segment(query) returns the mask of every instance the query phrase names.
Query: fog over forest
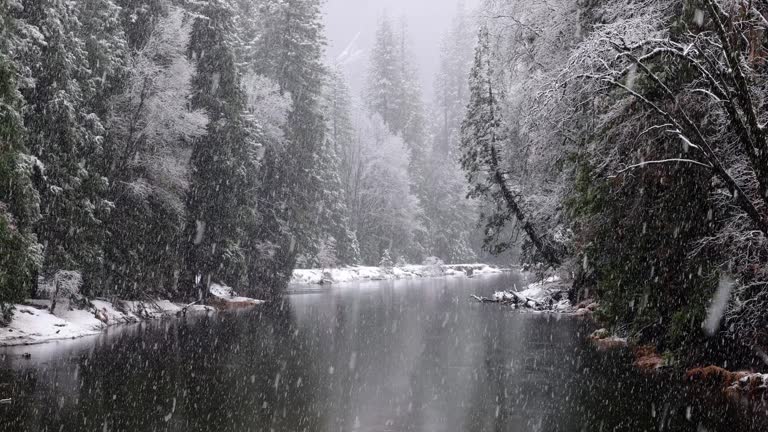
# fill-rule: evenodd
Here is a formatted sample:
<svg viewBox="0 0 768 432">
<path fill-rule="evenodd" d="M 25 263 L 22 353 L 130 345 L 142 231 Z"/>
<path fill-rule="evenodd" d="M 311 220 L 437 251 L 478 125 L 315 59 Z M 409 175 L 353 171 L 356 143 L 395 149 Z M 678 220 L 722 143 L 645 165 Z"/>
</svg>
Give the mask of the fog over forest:
<svg viewBox="0 0 768 432">
<path fill-rule="evenodd" d="M 396 20 L 403 18 L 407 21 L 411 47 L 418 66 L 420 82 L 424 89 L 431 89 L 439 64 L 440 43 L 459 7 L 463 6 L 469 10 L 475 10 L 482 0 L 326 0 L 324 7 L 328 41 L 328 57 L 330 64 L 339 60 L 339 55 L 351 47 L 353 52 L 360 52 L 352 59 L 346 59 L 344 69 L 348 74 L 351 87 L 359 92 L 362 88 L 363 80 L 375 34 L 370 30 L 376 27 L 382 16 L 387 16 Z M 427 100 L 432 100 L 432 93 L 427 90 L 426 94 Z"/>
</svg>

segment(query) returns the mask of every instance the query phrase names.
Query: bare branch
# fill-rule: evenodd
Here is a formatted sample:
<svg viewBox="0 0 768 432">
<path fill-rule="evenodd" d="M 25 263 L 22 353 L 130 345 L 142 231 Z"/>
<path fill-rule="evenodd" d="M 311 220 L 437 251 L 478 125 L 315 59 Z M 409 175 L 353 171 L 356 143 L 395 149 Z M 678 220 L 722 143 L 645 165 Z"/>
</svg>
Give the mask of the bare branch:
<svg viewBox="0 0 768 432">
<path fill-rule="evenodd" d="M 713 166 L 693 160 L 687 159 L 682 159 L 676 158 L 674 159 L 657 160 L 651 161 L 647 161 L 632 165 L 621 170 L 617 172 L 608 178 L 615 178 L 622 174 L 635 169 L 644 167 L 652 165 L 669 164 L 678 163 L 684 163 L 702 167 L 712 171 Z"/>
</svg>

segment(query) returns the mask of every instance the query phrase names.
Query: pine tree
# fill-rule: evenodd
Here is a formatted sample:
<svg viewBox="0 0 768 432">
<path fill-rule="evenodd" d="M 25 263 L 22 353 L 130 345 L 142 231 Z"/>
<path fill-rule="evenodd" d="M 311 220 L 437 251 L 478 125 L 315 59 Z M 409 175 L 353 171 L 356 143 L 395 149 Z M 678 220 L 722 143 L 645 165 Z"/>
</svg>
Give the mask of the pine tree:
<svg viewBox="0 0 768 432">
<path fill-rule="evenodd" d="M 352 120 L 352 100 L 347 83 L 341 71 L 335 70 L 330 73 L 327 89 L 327 108 L 329 127 L 329 138 L 332 142 L 340 163 L 339 167 L 341 179 L 346 196 L 346 202 L 348 207 L 352 200 L 352 179 L 355 161 L 359 158 L 359 152 L 355 142 L 355 130 Z"/>
<path fill-rule="evenodd" d="M 405 195 L 416 198 L 416 208 L 412 208 L 408 202 L 403 208 L 409 209 L 406 213 L 410 214 L 412 209 L 416 214 L 421 214 L 419 201 L 422 197 L 420 186 L 423 182 L 427 163 L 425 120 L 419 87 L 415 69 L 411 64 L 408 46 L 407 26 L 405 20 L 401 21 L 399 29 L 395 31 L 390 20 L 385 16 L 378 27 L 375 41 L 371 56 L 367 87 L 365 93 L 365 103 L 370 112 L 382 120 L 391 133 L 400 138 L 405 145 L 404 156 L 408 162 L 406 174 L 409 191 Z M 408 224 L 406 229 L 408 241 L 402 245 L 405 250 L 400 251 L 411 259 L 420 261 L 423 257 L 428 239 L 426 235 L 414 235 L 413 225 Z M 374 254 L 380 254 L 380 249 L 375 248 L 368 250 L 363 245 L 363 254 L 369 258 Z M 414 197 L 411 192 L 418 194 Z M 398 178 L 399 174 L 391 178 Z"/>
<path fill-rule="evenodd" d="M 193 26 L 189 47 L 189 55 L 196 63 L 196 74 L 193 79 L 192 107 L 203 110 L 210 119 L 206 135 L 195 141 L 191 161 L 191 178 L 187 201 L 188 223 L 185 233 L 187 253 L 184 288 L 205 297 L 212 282 L 220 282 L 235 285 L 241 283 L 246 272 L 245 227 L 251 219 L 255 205 L 252 201 L 258 170 L 256 155 L 257 146 L 252 131 L 243 116 L 244 100 L 233 50 L 233 18 L 235 10 L 228 0 L 215 0 L 202 5 L 196 12 L 199 16 Z"/>
<path fill-rule="evenodd" d="M 349 212 L 345 199 L 344 188 L 339 176 L 340 162 L 332 142 L 327 141 L 317 156 L 312 170 L 315 182 L 318 186 L 319 194 L 316 200 L 316 218 L 318 229 L 318 233 L 321 237 L 326 233 L 333 238 L 338 262 L 345 265 L 354 265 L 359 264 L 361 259 L 357 237 L 350 227 Z M 322 237 L 311 241 L 316 244 L 322 243 Z"/>
<path fill-rule="evenodd" d="M 291 96 L 292 104 L 284 129 L 285 145 L 281 148 L 268 148 L 263 163 L 263 181 L 259 190 L 261 223 L 252 237 L 259 240 L 263 252 L 249 261 L 249 277 L 252 287 L 267 287 L 272 291 L 264 295 L 275 295 L 289 280 L 298 255 L 313 248 L 311 241 L 318 238 L 319 227 L 315 223 L 314 200 L 321 195 L 320 183 L 313 182 L 312 165 L 326 141 L 326 121 L 322 112 L 322 93 L 326 71 L 322 63 L 324 46 L 321 6 L 319 0 L 265 0 L 260 10 L 263 17 L 262 33 L 255 48 L 259 62 L 252 66 L 256 72 L 277 82 L 281 93 Z"/>
<path fill-rule="evenodd" d="M 97 171 L 98 161 L 102 154 L 105 130 L 99 116 L 87 109 L 83 88 L 91 78 L 86 45 L 79 37 L 83 32 L 76 4 L 52 0 L 42 0 L 37 2 L 28 2 L 18 15 L 31 30 L 25 33 L 31 36 L 18 52 L 19 62 L 23 69 L 25 78 L 34 78 L 34 85 L 24 85 L 21 90 L 27 104 L 24 118 L 32 154 L 40 159 L 45 167 L 45 177 L 40 187 L 42 207 L 42 218 L 35 228 L 45 247 L 45 271 L 50 272 L 60 269 L 86 270 L 100 267 L 103 257 L 100 245 L 104 238 L 103 222 L 112 205 L 104 199 L 108 180 Z"/>
<path fill-rule="evenodd" d="M 407 22 L 404 16 L 400 23 L 400 31 L 398 37 L 398 53 L 397 58 L 401 83 L 399 87 L 400 95 L 396 98 L 400 103 L 397 115 L 397 121 L 400 127 L 394 131 L 401 135 L 404 141 L 408 146 L 411 157 L 411 172 L 416 182 L 423 174 L 423 164 L 426 157 L 426 120 L 422 98 L 422 93 L 417 70 L 413 63 L 409 45 L 409 38 Z"/>
<path fill-rule="evenodd" d="M 394 265 L 389 249 L 385 249 L 382 255 L 382 257 L 379 263 L 379 267 L 386 268 L 392 268 Z"/>
<path fill-rule="evenodd" d="M 440 66 L 435 79 L 434 97 L 435 103 L 431 126 L 431 149 L 425 156 L 422 165 L 421 175 L 416 187 L 424 211 L 423 222 L 427 235 L 422 241 L 429 251 L 429 255 L 436 256 L 447 262 L 468 262 L 477 258 L 471 241 L 476 231 L 475 227 L 479 214 L 475 200 L 466 200 L 466 182 L 458 158 L 461 125 L 469 96 L 468 75 L 471 68 L 473 53 L 473 40 L 471 28 L 464 6 L 460 4 L 452 25 L 442 42 Z"/>
<path fill-rule="evenodd" d="M 84 49 L 88 63 L 88 76 L 83 83 L 83 95 L 85 104 L 90 112 L 96 113 L 102 120 L 109 117 L 111 108 L 109 101 L 113 96 L 123 90 L 127 76 L 128 42 L 125 35 L 120 18 L 120 8 L 111 0 L 83 0 L 78 2 L 78 10 L 77 15 L 81 25 L 81 33 L 80 37 L 84 42 Z"/>
<path fill-rule="evenodd" d="M 547 263 L 554 266 L 560 265 L 560 258 L 547 240 L 540 237 L 536 228 L 528 218 L 520 204 L 521 196 L 509 184 L 503 165 L 501 150 L 507 141 L 507 137 L 502 118 L 502 113 L 494 84 L 494 72 L 492 64 L 492 53 L 488 28 L 484 27 L 480 29 L 474 64 L 470 76 L 470 100 L 462 127 L 462 166 L 465 170 L 470 187 L 469 197 L 488 200 L 496 205 L 496 210 L 489 215 L 483 215 L 486 222 L 486 246 L 492 253 L 499 253 L 512 246 L 507 240 L 497 241 L 503 233 L 503 227 L 513 220 L 517 220 L 525 233 Z"/>
<path fill-rule="evenodd" d="M 384 17 L 381 21 L 377 30 L 374 45 L 371 52 L 371 60 L 365 97 L 367 106 L 370 111 L 379 115 L 394 133 L 402 133 L 403 125 L 400 117 L 403 101 L 399 99 L 405 95 L 400 53 L 392 25 L 388 18 Z"/>
<path fill-rule="evenodd" d="M 36 276 L 42 261 L 41 248 L 32 229 L 39 216 L 39 196 L 32 183 L 32 177 L 41 175 L 40 166 L 34 158 L 27 154 L 24 144 L 24 129 L 20 112 L 22 100 L 16 85 L 16 72 L 11 62 L 9 53 L 12 36 L 15 30 L 9 5 L 6 0 L 0 0 L 0 324 L 7 322 L 10 317 L 10 306 L 31 294 Z"/>
<path fill-rule="evenodd" d="M 122 26 L 126 35 L 129 49 L 137 51 L 142 50 L 152 35 L 156 25 L 163 15 L 169 1 L 167 0 L 117 0 L 118 7 L 120 5 Z"/>
<path fill-rule="evenodd" d="M 453 20 L 450 30 L 444 37 L 441 46 L 439 70 L 435 80 L 434 97 L 437 110 L 437 121 L 439 125 L 435 139 L 435 154 L 453 154 L 457 152 L 459 145 L 461 124 L 468 101 L 469 96 L 468 77 L 472 64 L 474 41 L 471 24 L 462 1 L 458 6 L 457 13 Z"/>
<path fill-rule="evenodd" d="M 418 171 L 418 166 L 424 155 L 425 134 L 424 125 L 425 121 L 420 89 L 415 68 L 411 64 L 408 43 L 407 27 L 405 21 L 401 22 L 399 32 L 395 32 L 389 19 L 385 16 L 379 25 L 371 55 L 371 61 L 365 94 L 366 105 L 371 112 L 378 114 L 393 133 L 402 137 L 408 146 L 414 171 Z"/>
</svg>

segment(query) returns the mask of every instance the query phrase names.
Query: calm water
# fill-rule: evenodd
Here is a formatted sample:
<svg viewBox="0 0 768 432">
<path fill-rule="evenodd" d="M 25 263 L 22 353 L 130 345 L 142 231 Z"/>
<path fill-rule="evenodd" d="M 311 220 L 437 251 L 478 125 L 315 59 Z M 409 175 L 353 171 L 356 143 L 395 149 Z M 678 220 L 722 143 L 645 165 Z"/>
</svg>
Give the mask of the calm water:
<svg viewBox="0 0 768 432">
<path fill-rule="evenodd" d="M 281 308 L 125 327 L 91 339 L 0 350 L 0 398 L 13 397 L 11 404 L 0 405 L 0 431 L 308 431 L 312 432 L 383 431 L 657 431 L 749 430 L 742 420 L 715 409 L 692 405 L 682 390 L 657 379 L 649 380 L 633 372 L 622 355 L 598 355 L 584 345 L 583 337 L 590 329 L 588 324 L 573 318 L 523 314 L 492 305 L 481 305 L 468 301 L 469 294 L 489 295 L 493 290 L 521 283 L 517 274 L 479 278 L 366 283 L 289 296 Z"/>
</svg>

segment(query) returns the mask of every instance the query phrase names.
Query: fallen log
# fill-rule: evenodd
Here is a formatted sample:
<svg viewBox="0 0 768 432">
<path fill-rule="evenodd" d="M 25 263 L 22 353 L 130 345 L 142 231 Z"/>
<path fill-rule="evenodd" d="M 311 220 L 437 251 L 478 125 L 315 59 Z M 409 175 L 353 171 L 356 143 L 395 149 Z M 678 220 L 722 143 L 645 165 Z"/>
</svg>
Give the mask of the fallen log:
<svg viewBox="0 0 768 432">
<path fill-rule="evenodd" d="M 470 297 L 477 301 L 483 303 L 500 303 L 500 301 L 499 300 L 491 299 L 485 297 L 481 297 L 474 295 L 473 295 Z"/>
<path fill-rule="evenodd" d="M 506 291 L 500 296 L 496 296 L 493 298 L 480 297 L 475 295 L 470 296 L 477 301 L 483 303 L 494 303 L 526 307 L 532 309 L 540 309 L 541 305 L 536 301 L 520 294 L 516 292 Z"/>
</svg>

